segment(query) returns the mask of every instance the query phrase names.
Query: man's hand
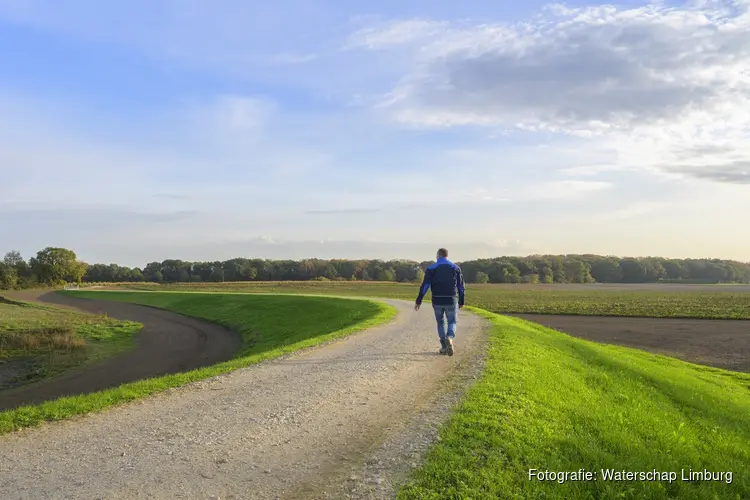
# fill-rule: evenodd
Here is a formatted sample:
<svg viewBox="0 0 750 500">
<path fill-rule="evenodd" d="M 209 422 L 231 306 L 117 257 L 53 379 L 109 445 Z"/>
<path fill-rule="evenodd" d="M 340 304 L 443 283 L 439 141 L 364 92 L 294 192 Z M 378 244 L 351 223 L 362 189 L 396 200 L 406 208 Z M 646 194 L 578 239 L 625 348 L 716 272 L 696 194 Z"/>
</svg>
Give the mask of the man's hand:
<svg viewBox="0 0 750 500">
<path fill-rule="evenodd" d="M 414 311 L 418 311 L 420 309 L 420 305 L 419 303 L 415 303 L 414 309 L 416 310 Z"/>
<path fill-rule="evenodd" d="M 465 305 L 459 305 L 459 310 L 462 310 L 464 306 Z"/>
</svg>

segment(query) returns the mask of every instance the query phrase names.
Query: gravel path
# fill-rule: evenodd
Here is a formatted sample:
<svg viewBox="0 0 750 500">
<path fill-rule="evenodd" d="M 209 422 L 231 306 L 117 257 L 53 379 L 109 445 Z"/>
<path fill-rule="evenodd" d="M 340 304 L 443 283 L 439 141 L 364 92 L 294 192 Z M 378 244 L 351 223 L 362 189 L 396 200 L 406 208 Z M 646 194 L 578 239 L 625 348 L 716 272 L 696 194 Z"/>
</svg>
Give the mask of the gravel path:
<svg viewBox="0 0 750 500">
<path fill-rule="evenodd" d="M 399 316 L 389 324 L 327 344 L 95 414 L 65 422 L 58 422 L 0 437 L 0 499 L 75 498 L 96 499 L 179 498 L 263 499 L 276 498 L 391 498 L 398 483 L 411 467 L 417 466 L 435 436 L 435 430 L 470 380 L 478 375 L 483 362 L 486 321 L 468 313 L 460 314 L 455 357 L 440 356 L 432 311 L 428 304 L 416 314 L 408 302 L 383 300 L 399 308 Z"/>
</svg>

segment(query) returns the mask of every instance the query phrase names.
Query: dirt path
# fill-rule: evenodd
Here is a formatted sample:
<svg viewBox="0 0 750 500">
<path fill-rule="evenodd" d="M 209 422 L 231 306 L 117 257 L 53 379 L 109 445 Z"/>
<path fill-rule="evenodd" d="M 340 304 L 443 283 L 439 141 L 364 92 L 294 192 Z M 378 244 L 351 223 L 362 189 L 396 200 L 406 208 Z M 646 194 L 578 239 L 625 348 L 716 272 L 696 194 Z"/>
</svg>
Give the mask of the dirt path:
<svg viewBox="0 0 750 500">
<path fill-rule="evenodd" d="M 408 302 L 384 300 L 400 309 L 396 321 L 335 342 L 164 393 L 102 413 L 0 437 L 0 498 L 80 498 L 125 499 L 148 498 L 224 499 L 321 498 L 390 498 L 401 475 L 417 464 L 435 436 L 436 425 L 446 417 L 451 404 L 482 367 L 485 321 L 467 313 L 460 314 L 455 357 L 439 356 L 434 318 L 428 306 L 416 314 Z"/>
<path fill-rule="evenodd" d="M 217 363 L 231 358 L 242 343 L 237 335 L 217 325 L 162 310 L 130 304 L 73 298 L 50 292 L 43 293 L 37 292 L 26 293 L 20 292 L 11 296 L 18 299 L 36 301 L 97 314 L 105 313 L 114 318 L 140 322 L 145 326 L 135 338 L 136 346 L 134 350 L 116 356 L 97 364 L 75 370 L 58 377 L 0 393 L 0 411 L 17 407 L 26 404 L 34 404 L 63 396 L 89 393 L 145 378 L 184 371 Z"/>
</svg>

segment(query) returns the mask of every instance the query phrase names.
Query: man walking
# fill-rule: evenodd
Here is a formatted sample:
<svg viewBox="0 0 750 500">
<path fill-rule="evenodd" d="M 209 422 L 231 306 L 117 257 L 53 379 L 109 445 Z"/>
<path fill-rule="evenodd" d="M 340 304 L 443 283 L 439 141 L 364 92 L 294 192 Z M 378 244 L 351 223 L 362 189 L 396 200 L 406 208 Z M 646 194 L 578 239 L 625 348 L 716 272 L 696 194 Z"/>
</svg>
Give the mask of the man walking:
<svg viewBox="0 0 750 500">
<path fill-rule="evenodd" d="M 415 305 L 415 310 L 419 310 L 423 299 L 429 289 L 432 293 L 432 303 L 437 323 L 438 333 L 441 345 L 440 354 L 447 354 L 451 357 L 454 353 L 453 341 L 456 333 L 458 310 L 464 307 L 465 290 L 463 274 L 459 266 L 448 260 L 448 251 L 442 247 L 437 253 L 437 261 L 426 270 Z M 447 318 L 448 327 L 446 332 L 445 318 Z"/>
</svg>

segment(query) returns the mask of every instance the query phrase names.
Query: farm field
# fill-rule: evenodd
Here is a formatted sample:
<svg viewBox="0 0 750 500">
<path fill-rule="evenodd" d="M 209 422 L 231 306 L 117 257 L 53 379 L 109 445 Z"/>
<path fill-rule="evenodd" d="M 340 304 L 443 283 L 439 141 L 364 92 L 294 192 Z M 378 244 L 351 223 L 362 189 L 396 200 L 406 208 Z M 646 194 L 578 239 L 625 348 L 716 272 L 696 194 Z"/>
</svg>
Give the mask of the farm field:
<svg viewBox="0 0 750 500">
<path fill-rule="evenodd" d="M 21 386 L 59 375 L 74 368 L 99 362 L 134 348 L 133 336 L 143 327 L 138 322 L 125 321 L 46 306 L 0 298 L 0 391 Z"/>
<path fill-rule="evenodd" d="M 467 284 L 467 304 L 496 313 L 590 315 L 645 317 L 661 318 L 750 319 L 750 286 L 737 285 L 595 285 L 483 285 Z M 418 284 L 409 284 L 374 282 L 288 282 L 266 283 L 247 282 L 243 283 L 180 284 L 168 285 L 144 284 L 123 284 L 104 288 L 142 290 L 265 293 L 302 293 L 332 295 L 393 298 L 415 300 L 418 289 Z"/>
</svg>

